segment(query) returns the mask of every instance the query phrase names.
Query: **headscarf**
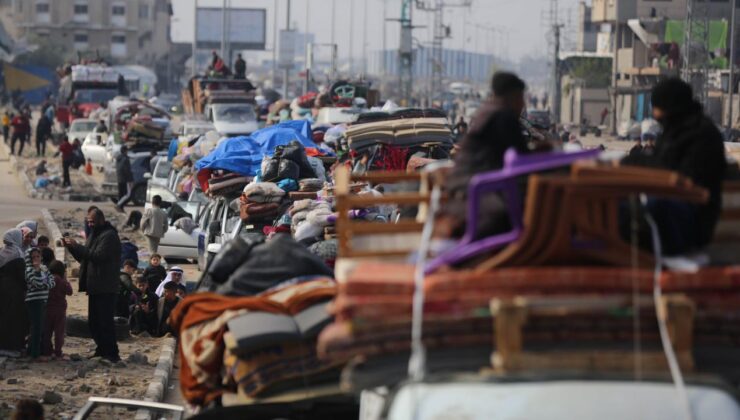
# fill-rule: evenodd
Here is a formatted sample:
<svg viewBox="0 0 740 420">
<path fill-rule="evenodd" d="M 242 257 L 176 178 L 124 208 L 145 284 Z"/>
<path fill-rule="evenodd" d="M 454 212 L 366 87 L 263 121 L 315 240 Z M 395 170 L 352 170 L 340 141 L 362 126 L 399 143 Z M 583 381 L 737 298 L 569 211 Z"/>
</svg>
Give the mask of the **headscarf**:
<svg viewBox="0 0 740 420">
<path fill-rule="evenodd" d="M 23 258 L 22 244 L 23 234 L 21 229 L 15 228 L 16 229 L 11 229 L 5 232 L 3 238 L 4 247 L 0 249 L 0 267 L 1 267 L 14 260 L 19 258 Z"/>
<path fill-rule="evenodd" d="M 36 221 L 30 220 L 25 220 L 17 225 L 16 227 L 17 229 L 28 228 L 32 233 L 37 234 L 38 227 L 38 223 Z"/>
<path fill-rule="evenodd" d="M 169 269 L 166 277 L 160 284 L 157 288 L 156 292 L 157 296 L 161 297 L 164 292 L 164 285 L 172 281 L 172 274 L 173 272 L 181 274 L 181 281 L 184 274 L 184 270 L 178 266 L 174 266 Z"/>
</svg>

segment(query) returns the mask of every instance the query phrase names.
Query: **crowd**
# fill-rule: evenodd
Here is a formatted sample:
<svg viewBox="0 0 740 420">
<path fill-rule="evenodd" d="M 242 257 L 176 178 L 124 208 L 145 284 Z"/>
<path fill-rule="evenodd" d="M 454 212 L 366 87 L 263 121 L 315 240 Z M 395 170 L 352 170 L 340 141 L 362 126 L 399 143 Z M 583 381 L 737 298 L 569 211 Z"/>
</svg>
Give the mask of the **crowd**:
<svg viewBox="0 0 740 420">
<path fill-rule="evenodd" d="M 167 322 L 169 315 L 187 292 L 184 284 L 183 271 L 180 267 L 163 268 L 161 255 L 152 254 L 147 268 L 140 273 L 137 262 L 131 259 L 122 260 L 122 255 L 127 255 L 126 238 L 120 238 L 116 229 L 106 219 L 102 210 L 92 205 L 86 215 L 85 243 L 79 243 L 68 234 L 64 234 L 62 243 L 79 264 L 79 292 L 86 292 L 88 300 L 88 325 L 97 349 L 89 357 L 101 357 L 116 363 L 120 358 L 116 337 L 115 317 L 128 319 L 131 333 L 135 335 L 144 334 L 157 337 L 173 332 Z M 33 361 L 46 361 L 51 359 L 67 360 L 63 351 L 66 323 L 67 297 L 73 294 L 72 286 L 67 279 L 67 266 L 56 258 L 46 236 L 37 236 L 37 222 L 25 221 L 3 234 L 3 246 L 0 250 L 0 355 L 15 357 L 26 356 Z"/>
</svg>

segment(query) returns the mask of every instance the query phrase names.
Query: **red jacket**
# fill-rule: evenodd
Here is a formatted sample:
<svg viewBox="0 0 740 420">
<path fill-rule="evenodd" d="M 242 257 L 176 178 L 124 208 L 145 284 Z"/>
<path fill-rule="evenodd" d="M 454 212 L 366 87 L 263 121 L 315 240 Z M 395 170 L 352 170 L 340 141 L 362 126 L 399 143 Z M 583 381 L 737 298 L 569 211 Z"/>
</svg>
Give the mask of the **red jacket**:
<svg viewBox="0 0 740 420">
<path fill-rule="evenodd" d="M 55 285 L 49 292 L 47 304 L 47 308 L 58 308 L 66 310 L 67 306 L 66 296 L 69 296 L 73 294 L 73 290 L 68 280 L 58 275 L 54 275 Z"/>
<path fill-rule="evenodd" d="M 13 118 L 11 123 L 14 133 L 23 134 L 27 134 L 29 126 L 28 121 L 25 117 L 18 115 Z"/>
<path fill-rule="evenodd" d="M 59 147 L 59 151 L 61 154 L 63 162 L 72 158 L 72 154 L 74 149 L 72 145 L 68 142 L 62 142 Z"/>
</svg>

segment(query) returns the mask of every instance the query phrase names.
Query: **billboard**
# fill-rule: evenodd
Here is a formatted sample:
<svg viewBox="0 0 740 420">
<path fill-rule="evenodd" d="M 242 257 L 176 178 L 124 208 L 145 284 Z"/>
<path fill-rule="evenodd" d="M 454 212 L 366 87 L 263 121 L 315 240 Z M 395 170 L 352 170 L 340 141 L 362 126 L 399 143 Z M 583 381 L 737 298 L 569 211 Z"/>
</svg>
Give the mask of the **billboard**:
<svg viewBox="0 0 740 420">
<path fill-rule="evenodd" d="M 226 8 L 226 40 L 231 50 L 264 50 L 266 42 L 266 9 Z M 196 18 L 196 31 L 197 49 L 220 49 L 223 31 L 223 13 L 221 8 L 198 8 Z"/>
</svg>

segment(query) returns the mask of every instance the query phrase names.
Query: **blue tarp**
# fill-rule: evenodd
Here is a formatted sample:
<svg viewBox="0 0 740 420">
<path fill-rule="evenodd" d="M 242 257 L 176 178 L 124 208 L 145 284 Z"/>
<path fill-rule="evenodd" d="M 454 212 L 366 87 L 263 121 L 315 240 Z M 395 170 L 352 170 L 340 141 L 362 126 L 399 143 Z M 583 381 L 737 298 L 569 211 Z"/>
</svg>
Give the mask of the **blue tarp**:
<svg viewBox="0 0 740 420">
<path fill-rule="evenodd" d="M 259 130 L 248 136 L 235 137 L 224 140 L 208 155 L 197 161 L 195 165 L 196 172 L 206 169 L 213 170 L 225 170 L 245 176 L 255 176 L 260 167 L 264 156 L 272 156 L 278 146 L 285 145 L 292 141 L 297 140 L 305 147 L 317 148 L 316 144 L 312 141 L 310 123 L 306 121 L 290 121 Z"/>
</svg>

